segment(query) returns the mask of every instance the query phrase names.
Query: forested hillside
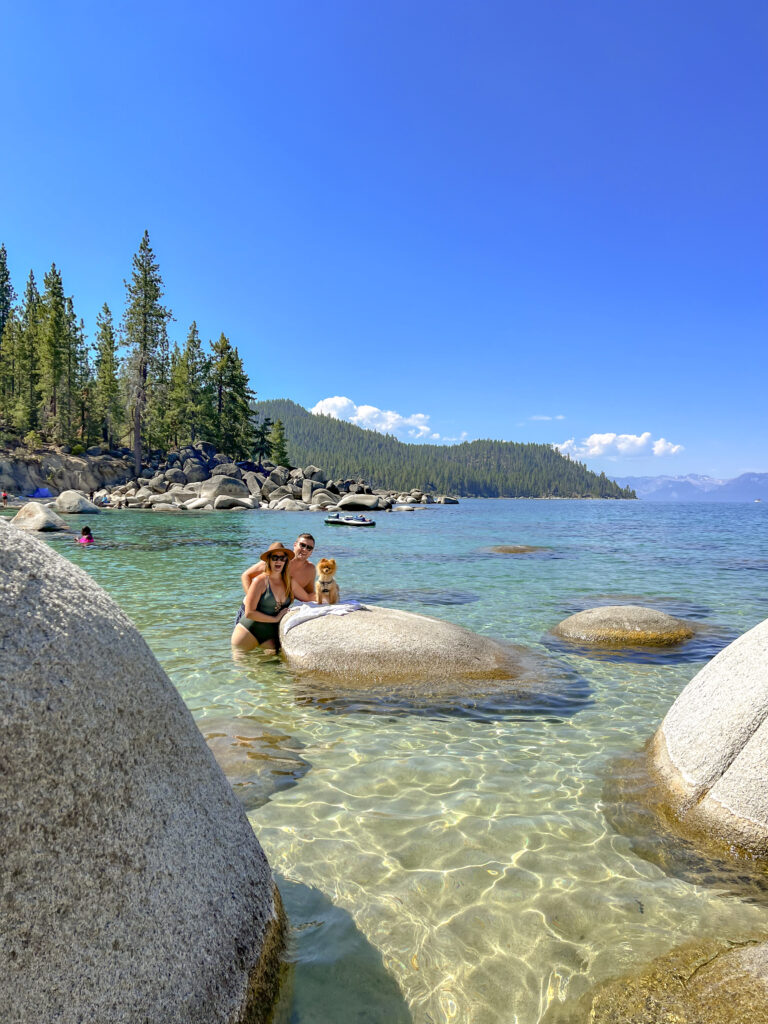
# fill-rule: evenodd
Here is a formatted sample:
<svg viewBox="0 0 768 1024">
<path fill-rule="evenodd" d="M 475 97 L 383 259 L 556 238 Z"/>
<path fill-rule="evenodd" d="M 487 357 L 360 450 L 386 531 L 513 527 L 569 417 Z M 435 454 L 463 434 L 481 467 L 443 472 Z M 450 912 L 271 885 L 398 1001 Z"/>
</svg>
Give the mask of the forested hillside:
<svg viewBox="0 0 768 1024">
<path fill-rule="evenodd" d="M 597 475 L 579 463 L 559 454 L 548 445 L 481 440 L 450 446 L 404 443 L 389 435 L 383 435 L 331 417 L 314 415 L 289 399 L 258 402 L 255 409 L 263 416 L 282 421 L 286 433 L 288 454 L 292 465 L 316 464 L 334 478 L 363 477 L 373 485 L 397 490 L 417 487 L 436 492 L 464 496 L 503 497 L 577 497 L 632 498 L 636 495 L 630 488 L 622 489 L 603 474 Z"/>
</svg>

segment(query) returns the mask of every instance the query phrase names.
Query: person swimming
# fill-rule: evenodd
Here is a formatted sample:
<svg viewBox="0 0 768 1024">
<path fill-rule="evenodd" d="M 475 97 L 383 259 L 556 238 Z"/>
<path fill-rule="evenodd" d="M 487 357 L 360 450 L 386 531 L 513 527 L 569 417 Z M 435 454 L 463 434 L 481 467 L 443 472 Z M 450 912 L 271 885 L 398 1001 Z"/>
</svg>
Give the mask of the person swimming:
<svg viewBox="0 0 768 1024">
<path fill-rule="evenodd" d="M 95 539 L 92 534 L 91 528 L 88 526 L 83 526 L 81 532 L 81 536 L 76 539 L 78 543 L 85 544 L 91 544 L 95 543 Z"/>
</svg>

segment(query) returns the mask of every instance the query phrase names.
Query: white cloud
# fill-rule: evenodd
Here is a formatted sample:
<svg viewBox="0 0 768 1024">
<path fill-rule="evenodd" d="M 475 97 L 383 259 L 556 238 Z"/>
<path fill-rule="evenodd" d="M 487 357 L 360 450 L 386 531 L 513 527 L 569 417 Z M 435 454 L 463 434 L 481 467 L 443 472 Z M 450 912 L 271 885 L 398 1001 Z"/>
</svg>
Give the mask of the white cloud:
<svg viewBox="0 0 768 1024">
<path fill-rule="evenodd" d="M 676 454 L 683 450 L 683 445 L 673 444 L 662 437 L 654 441 L 650 430 L 640 434 L 594 433 L 579 442 L 573 438 L 552 446 L 564 454 L 569 454 L 579 458 L 593 458 L 603 456 L 610 458 L 645 455 L 663 456 Z"/>
<path fill-rule="evenodd" d="M 653 443 L 653 454 L 657 456 L 666 455 L 673 455 L 683 450 L 683 446 L 678 444 L 673 444 L 662 437 Z"/>
<path fill-rule="evenodd" d="M 565 419 L 565 415 L 559 414 L 554 416 L 548 415 L 533 415 L 529 417 L 529 420 L 534 421 L 549 421 L 556 420 L 560 421 Z"/>
<path fill-rule="evenodd" d="M 324 414 L 353 423 L 363 428 L 396 435 L 403 433 L 414 439 L 422 439 L 431 433 L 432 429 L 429 425 L 429 414 L 415 413 L 408 416 L 404 416 L 392 410 L 383 410 L 371 405 L 356 405 L 351 399 L 340 396 L 333 396 L 319 401 L 310 411 L 315 414 Z"/>
</svg>

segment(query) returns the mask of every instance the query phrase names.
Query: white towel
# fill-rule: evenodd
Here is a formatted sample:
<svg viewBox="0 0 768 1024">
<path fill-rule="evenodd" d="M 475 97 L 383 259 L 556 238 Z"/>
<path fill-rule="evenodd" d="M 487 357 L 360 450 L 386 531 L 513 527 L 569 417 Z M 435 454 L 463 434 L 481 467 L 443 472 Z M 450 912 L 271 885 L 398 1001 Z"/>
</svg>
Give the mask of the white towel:
<svg viewBox="0 0 768 1024">
<path fill-rule="evenodd" d="M 302 623 L 326 614 L 346 614 L 354 611 L 367 610 L 366 606 L 357 601 L 348 601 L 332 605 L 309 602 L 303 603 L 300 607 L 286 615 L 284 621 L 284 632 Z"/>
</svg>

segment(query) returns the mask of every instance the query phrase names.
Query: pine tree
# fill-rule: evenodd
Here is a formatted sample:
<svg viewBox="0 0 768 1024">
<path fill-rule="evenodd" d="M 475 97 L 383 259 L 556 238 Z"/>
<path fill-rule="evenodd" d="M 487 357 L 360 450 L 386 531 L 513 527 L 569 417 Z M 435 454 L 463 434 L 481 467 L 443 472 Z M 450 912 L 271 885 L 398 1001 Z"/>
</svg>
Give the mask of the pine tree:
<svg viewBox="0 0 768 1024">
<path fill-rule="evenodd" d="M 172 438 L 176 444 L 194 441 L 210 432 L 213 420 L 213 407 L 210 376 L 210 361 L 204 354 L 196 323 L 192 322 L 182 352 L 175 346 L 171 359 L 171 379 L 169 399 L 169 412 Z"/>
<path fill-rule="evenodd" d="M 125 341 L 129 351 L 129 358 L 126 363 L 129 374 L 130 396 L 133 415 L 134 465 L 136 476 L 140 474 L 142 458 L 142 431 L 148 394 L 148 377 L 159 346 L 167 341 L 166 328 L 173 314 L 160 303 L 164 293 L 158 265 L 146 230 L 137 252 L 134 256 L 131 282 L 125 282 L 127 303 L 123 321 Z"/>
<path fill-rule="evenodd" d="M 119 399 L 117 342 L 114 331 L 112 314 L 109 305 L 105 302 L 97 318 L 97 328 L 95 342 L 95 379 L 93 391 L 93 410 L 97 428 L 103 441 L 110 448 L 114 447 L 116 433 L 119 429 L 122 419 L 122 410 Z"/>
<path fill-rule="evenodd" d="M 260 462 L 271 457 L 272 451 L 270 439 L 273 423 L 270 417 L 266 416 L 256 421 L 254 429 L 253 454 L 255 461 Z"/>
<path fill-rule="evenodd" d="M 15 379 L 11 412 L 11 420 L 14 427 L 21 432 L 36 430 L 38 423 L 38 335 L 40 326 L 41 308 L 41 300 L 33 272 L 30 270 L 21 307 L 18 340 L 14 362 L 14 375 Z"/>
<path fill-rule="evenodd" d="M 283 424 L 281 420 L 277 419 L 274 423 L 271 430 L 270 437 L 271 458 L 275 465 L 289 467 L 290 465 L 287 450 L 285 433 Z"/>
<path fill-rule="evenodd" d="M 54 262 L 44 279 L 45 289 L 40 302 L 40 324 L 37 336 L 39 402 L 39 422 L 43 431 L 55 441 L 63 440 L 65 432 L 63 428 L 67 414 L 66 400 L 62 394 L 66 389 L 65 374 L 67 370 L 69 335 L 66 300 L 64 294 L 61 275 Z"/>
<path fill-rule="evenodd" d="M 6 321 L 2 337 L 0 341 L 0 424 L 10 426 L 12 419 L 12 415 L 16 383 L 16 372 L 15 365 L 20 343 L 21 324 L 15 309 L 12 308 Z"/>
<path fill-rule="evenodd" d="M 249 457 L 252 451 L 254 426 L 251 406 L 255 396 L 249 385 L 249 380 L 236 347 L 232 346 L 228 338 L 222 333 L 217 342 L 212 344 L 211 371 L 211 380 L 214 409 L 213 433 L 215 442 L 220 450 L 235 458 L 244 459 Z"/>
<path fill-rule="evenodd" d="M 4 243 L 0 245 L 0 345 L 5 330 L 6 324 L 11 314 L 16 297 L 11 281 L 7 265 L 7 255 Z"/>
</svg>

